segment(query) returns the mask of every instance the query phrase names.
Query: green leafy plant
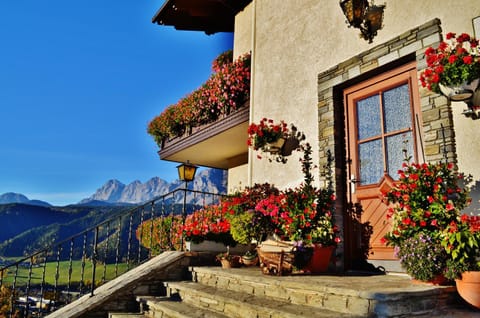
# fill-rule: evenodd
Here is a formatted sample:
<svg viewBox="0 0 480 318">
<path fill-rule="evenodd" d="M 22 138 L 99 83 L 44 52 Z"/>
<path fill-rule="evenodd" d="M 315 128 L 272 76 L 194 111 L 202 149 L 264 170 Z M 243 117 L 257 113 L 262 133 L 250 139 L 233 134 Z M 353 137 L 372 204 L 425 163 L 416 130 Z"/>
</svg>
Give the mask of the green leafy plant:
<svg viewBox="0 0 480 318">
<path fill-rule="evenodd" d="M 255 211 L 255 207 L 260 200 L 273 194 L 278 194 L 280 190 L 268 183 L 256 184 L 251 187 L 247 187 L 242 191 L 234 194 L 222 200 L 222 205 L 223 209 L 226 213 L 226 217 L 230 222 L 230 231 L 236 242 L 243 244 L 248 244 L 252 242 L 261 242 L 269 233 L 273 233 L 273 225 L 270 218 L 262 214 Z"/>
<path fill-rule="evenodd" d="M 182 225 L 182 218 L 178 215 L 170 215 L 168 216 L 160 217 L 145 221 L 139 225 L 136 231 L 136 237 L 140 242 L 140 244 L 151 251 L 153 255 L 157 255 L 166 250 L 181 250 L 181 237 L 177 234 Z"/>
<path fill-rule="evenodd" d="M 435 92 L 440 93 L 439 84 L 455 86 L 464 83 L 469 83 L 473 80 L 480 77 L 480 51 L 478 45 L 478 40 L 465 33 L 463 33 L 458 36 L 454 33 L 449 32 L 446 36 L 446 41 L 441 42 L 437 48 L 428 47 L 425 52 L 427 67 L 420 75 L 420 79 L 422 86 L 427 88 Z"/>
<path fill-rule="evenodd" d="M 461 273 L 467 271 L 476 271 L 480 270 L 480 261 L 479 257 L 480 253 L 480 216 L 470 216 L 463 214 L 455 220 L 452 220 L 445 230 L 441 233 L 442 245 L 451 258 L 447 264 L 446 278 L 453 279 L 459 278 Z"/>
</svg>

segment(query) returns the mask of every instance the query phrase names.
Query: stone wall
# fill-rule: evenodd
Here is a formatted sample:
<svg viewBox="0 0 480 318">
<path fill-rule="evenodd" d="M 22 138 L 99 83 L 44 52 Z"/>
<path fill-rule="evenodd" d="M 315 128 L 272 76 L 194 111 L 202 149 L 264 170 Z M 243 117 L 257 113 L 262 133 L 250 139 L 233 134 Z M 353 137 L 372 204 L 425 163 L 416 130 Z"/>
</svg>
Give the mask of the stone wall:
<svg viewBox="0 0 480 318">
<path fill-rule="evenodd" d="M 206 255 L 195 253 L 173 252 L 165 252 L 160 255 L 95 289 L 93 296 L 88 294 L 50 314 L 48 318 L 61 318 L 66 317 L 73 318 L 77 317 L 86 318 L 107 318 L 109 312 L 139 312 L 139 306 L 136 300 L 136 296 L 155 295 L 159 296 L 166 294 L 163 282 L 170 280 L 177 280 L 188 279 L 190 274 L 188 270 L 189 266 L 208 263 L 214 259 L 210 254 Z"/>
<path fill-rule="evenodd" d="M 346 204 L 347 180 L 346 173 L 347 169 L 345 137 L 343 89 L 376 75 L 409 62 L 416 61 L 418 74 L 426 67 L 424 52 L 427 47 L 437 45 L 441 40 L 441 33 L 440 22 L 437 18 L 369 50 L 363 52 L 319 74 L 318 79 L 319 156 L 320 167 L 327 163 L 327 150 L 335 154 L 335 176 L 337 199 L 337 207 L 336 222 L 343 231 L 345 227 L 344 219 L 347 208 Z M 450 162 L 456 162 L 456 156 L 452 112 L 445 97 L 431 92 L 426 89 L 420 87 L 419 91 L 420 95 L 421 114 L 420 123 L 420 150 L 427 162 L 437 162 L 445 158 Z M 343 248 L 341 244 L 336 252 L 343 254 Z M 343 267 L 341 263 L 337 266 Z"/>
</svg>

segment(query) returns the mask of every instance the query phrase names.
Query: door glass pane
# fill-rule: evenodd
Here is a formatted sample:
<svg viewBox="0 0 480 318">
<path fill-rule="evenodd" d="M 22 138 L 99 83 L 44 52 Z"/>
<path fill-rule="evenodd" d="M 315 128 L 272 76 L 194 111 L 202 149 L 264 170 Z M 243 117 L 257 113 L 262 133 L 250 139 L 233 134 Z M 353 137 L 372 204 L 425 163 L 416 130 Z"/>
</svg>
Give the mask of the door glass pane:
<svg viewBox="0 0 480 318">
<path fill-rule="evenodd" d="M 359 144 L 360 177 L 360 185 L 374 184 L 379 182 L 382 177 L 384 173 L 384 164 L 382 148 L 382 143 L 380 139 L 375 140 Z"/>
<path fill-rule="evenodd" d="M 383 93 L 384 112 L 384 118 L 385 132 L 390 132 L 402 129 L 411 127 L 411 120 L 410 97 L 409 89 L 408 84 L 405 84 L 389 90 L 388 90 Z"/>
<path fill-rule="evenodd" d="M 413 147 L 412 132 L 408 132 L 406 133 L 390 136 L 386 138 L 387 167 L 388 173 L 393 179 L 398 180 L 398 170 L 400 170 L 404 161 L 405 157 L 403 149 L 407 149 L 407 156 L 413 158 Z"/>
<path fill-rule="evenodd" d="M 375 136 L 377 136 L 381 133 L 380 116 L 380 107 L 378 94 L 365 99 L 357 101 L 357 119 L 358 131 L 357 131 L 359 140 Z"/>
</svg>

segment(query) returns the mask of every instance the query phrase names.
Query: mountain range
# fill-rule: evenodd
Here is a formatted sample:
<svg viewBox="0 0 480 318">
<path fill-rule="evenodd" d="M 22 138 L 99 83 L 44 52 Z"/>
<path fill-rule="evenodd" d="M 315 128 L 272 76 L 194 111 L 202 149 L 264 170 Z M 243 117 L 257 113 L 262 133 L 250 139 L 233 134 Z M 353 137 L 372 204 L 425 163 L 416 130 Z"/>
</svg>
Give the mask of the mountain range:
<svg viewBox="0 0 480 318">
<path fill-rule="evenodd" d="M 136 181 L 126 185 L 117 180 L 109 180 L 92 195 L 76 204 L 59 207 L 51 206 L 49 203 L 37 200 L 30 200 L 24 195 L 16 193 L 6 193 L 0 196 L 0 257 L 0 264 L 3 257 L 18 257 L 26 255 L 43 248 L 54 242 L 59 242 L 74 234 L 79 233 L 129 209 L 134 205 L 150 200 L 179 188 L 183 188 L 185 183 L 177 180 L 169 183 L 155 176 L 144 183 Z M 194 181 L 188 183 L 189 189 L 194 189 L 198 191 L 222 194 L 226 193 L 226 172 L 222 170 L 206 169 L 198 172 Z M 187 203 L 191 206 L 203 206 L 201 196 L 187 195 Z M 128 236 L 127 230 L 130 226 L 124 225 L 122 229 L 122 236 Z M 140 220 L 135 219 L 134 229 L 139 224 Z"/>
<path fill-rule="evenodd" d="M 32 200 L 28 199 L 25 195 L 17 193 L 9 192 L 1 195 L 0 196 L 0 204 L 19 203 L 27 204 L 30 205 L 43 206 L 47 207 L 52 205 L 48 203 L 43 201 L 37 200 Z"/>
<path fill-rule="evenodd" d="M 172 191 L 185 186 L 183 181 L 176 180 L 170 183 L 158 177 L 154 177 L 144 183 L 138 180 L 125 184 L 116 179 L 108 180 L 104 185 L 97 189 L 95 193 L 77 203 L 79 205 L 104 206 L 113 205 L 126 205 L 137 204 L 145 202 Z M 193 181 L 188 184 L 189 189 L 194 189 L 198 191 L 216 193 L 226 193 L 226 171 L 215 169 L 206 169 L 199 172 Z M 0 195 L 0 204 L 20 203 L 24 204 L 48 207 L 52 205 L 47 202 L 36 200 L 31 200 L 22 194 L 10 192 Z M 187 196 L 187 203 L 195 203 L 193 196 Z"/>
</svg>

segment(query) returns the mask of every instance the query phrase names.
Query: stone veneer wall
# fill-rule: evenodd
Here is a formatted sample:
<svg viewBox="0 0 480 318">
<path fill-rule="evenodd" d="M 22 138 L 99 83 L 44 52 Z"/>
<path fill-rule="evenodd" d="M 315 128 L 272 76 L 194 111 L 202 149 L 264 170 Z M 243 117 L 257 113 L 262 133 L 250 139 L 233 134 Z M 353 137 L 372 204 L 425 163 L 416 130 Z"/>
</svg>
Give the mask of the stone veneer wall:
<svg viewBox="0 0 480 318">
<path fill-rule="evenodd" d="M 167 281 L 187 279 L 190 274 L 188 270 L 189 266 L 205 265 L 206 264 L 211 265 L 214 258 L 210 253 L 181 252 L 175 251 L 167 251 L 153 258 L 145 263 L 98 287 L 94 292 L 93 296 L 88 294 L 48 315 L 49 318 L 62 318 L 66 317 L 75 318 L 102 318 L 107 317 L 110 312 L 139 312 L 140 309 L 135 297 L 139 296 L 158 296 L 165 295 L 166 291 L 163 282 Z"/>
<path fill-rule="evenodd" d="M 341 232 L 344 238 L 345 221 L 347 206 L 346 192 L 347 188 L 345 132 L 344 121 L 343 89 L 371 77 L 411 61 L 416 61 L 418 74 L 426 67 L 424 52 L 427 47 L 437 45 L 442 39 L 441 33 L 440 20 L 434 19 L 401 35 L 347 60 L 318 75 L 318 108 L 319 130 L 319 151 L 320 165 L 324 165 L 327 161 L 327 149 L 335 155 L 335 188 L 337 196 L 336 215 L 336 220 Z M 422 148 L 427 162 L 436 162 L 442 160 L 446 155 L 449 162 L 456 162 L 456 158 L 452 111 L 445 97 L 431 92 L 419 85 L 421 112 Z M 336 250 L 340 260 L 337 264 L 337 270 L 342 271 L 345 265 L 344 252 L 344 247 L 341 243 Z"/>
</svg>

